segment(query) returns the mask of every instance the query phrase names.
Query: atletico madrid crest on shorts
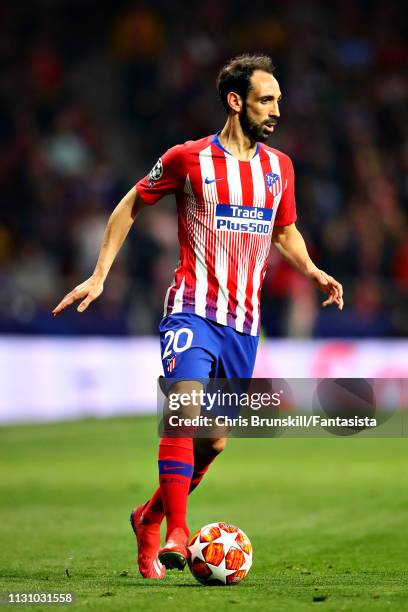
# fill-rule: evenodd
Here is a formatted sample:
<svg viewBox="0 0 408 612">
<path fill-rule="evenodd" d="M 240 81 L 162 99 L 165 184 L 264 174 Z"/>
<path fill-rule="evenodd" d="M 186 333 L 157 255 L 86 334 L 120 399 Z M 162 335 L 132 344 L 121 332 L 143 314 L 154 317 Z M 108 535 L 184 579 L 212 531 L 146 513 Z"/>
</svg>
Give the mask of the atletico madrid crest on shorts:
<svg viewBox="0 0 408 612">
<path fill-rule="evenodd" d="M 174 355 L 174 356 L 168 359 L 167 360 L 167 365 L 166 367 L 168 372 L 170 373 L 175 369 L 176 365 L 176 355 Z"/>
<path fill-rule="evenodd" d="M 267 188 L 274 197 L 278 195 L 280 193 L 281 189 L 281 183 L 280 176 L 277 174 L 270 172 L 265 175 Z"/>
</svg>

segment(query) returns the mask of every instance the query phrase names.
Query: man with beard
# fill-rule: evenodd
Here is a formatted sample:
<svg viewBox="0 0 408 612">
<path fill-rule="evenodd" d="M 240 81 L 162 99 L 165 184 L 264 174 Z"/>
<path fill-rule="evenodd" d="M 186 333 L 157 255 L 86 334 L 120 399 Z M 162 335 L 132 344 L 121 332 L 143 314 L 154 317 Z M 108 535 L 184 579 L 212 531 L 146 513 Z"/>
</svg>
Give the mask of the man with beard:
<svg viewBox="0 0 408 612">
<path fill-rule="evenodd" d="M 116 207 L 109 220 L 94 273 L 91 277 L 68 294 L 52 312 L 56 315 L 77 300 L 81 300 L 77 310 L 82 313 L 101 293 L 109 270 L 135 218 L 144 207 L 154 204 L 166 194 L 176 194 L 181 259 L 165 298 L 164 317 L 160 325 L 162 360 L 167 385 L 172 394 L 199 393 L 203 387 L 199 381 L 213 377 L 250 379 L 253 371 L 260 327 L 260 297 L 271 241 L 287 261 L 319 287 L 327 295 L 323 305 L 335 304 L 341 311 L 343 307 L 342 286 L 335 279 L 316 267 L 309 257 L 303 238 L 295 226 L 296 217 L 293 164 L 287 155 L 265 144 L 278 122 L 281 93 L 270 57 L 243 55 L 230 60 L 220 71 L 217 82 L 219 95 L 228 116 L 223 129 L 214 135 L 173 147 L 159 159 L 149 174 L 135 185 Z M 162 437 L 159 446 L 159 487 L 150 499 L 132 512 L 131 523 L 138 542 L 138 562 L 140 573 L 147 578 L 164 578 L 166 568 L 183 569 L 187 556 L 188 528 L 186 522 L 187 496 L 200 482 L 214 458 L 225 448 L 226 437 L 196 439 L 192 430 L 181 437 Z M 160 548 L 160 524 L 165 516 L 167 524 L 165 547 Z M 190 405 L 184 413 L 193 416 L 198 413 Z"/>
</svg>

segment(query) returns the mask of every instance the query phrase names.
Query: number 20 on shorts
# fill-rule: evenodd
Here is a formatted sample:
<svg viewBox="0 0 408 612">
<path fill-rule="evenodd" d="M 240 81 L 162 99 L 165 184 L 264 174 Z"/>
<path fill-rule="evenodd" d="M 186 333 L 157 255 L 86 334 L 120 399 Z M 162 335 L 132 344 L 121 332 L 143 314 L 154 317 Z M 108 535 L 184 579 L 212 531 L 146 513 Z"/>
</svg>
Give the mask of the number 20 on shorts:
<svg viewBox="0 0 408 612">
<path fill-rule="evenodd" d="M 175 332 L 172 330 L 167 331 L 164 336 L 165 340 L 169 339 L 168 340 L 163 353 L 162 360 L 168 357 L 173 353 L 180 353 L 186 350 L 191 347 L 192 342 L 193 338 L 193 333 L 191 329 L 187 328 L 181 328 Z"/>
</svg>

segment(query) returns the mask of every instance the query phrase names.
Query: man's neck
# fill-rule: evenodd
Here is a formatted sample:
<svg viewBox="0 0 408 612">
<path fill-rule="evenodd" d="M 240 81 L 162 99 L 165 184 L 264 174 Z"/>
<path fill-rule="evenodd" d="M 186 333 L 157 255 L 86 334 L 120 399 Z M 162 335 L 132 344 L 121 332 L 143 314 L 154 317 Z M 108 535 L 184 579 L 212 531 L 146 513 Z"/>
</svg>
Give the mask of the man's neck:
<svg viewBox="0 0 408 612">
<path fill-rule="evenodd" d="M 237 115 L 228 117 L 228 118 L 226 123 L 218 137 L 221 145 L 232 155 L 241 161 L 249 161 L 253 158 L 257 148 L 257 143 L 253 141 L 243 132 Z"/>
</svg>

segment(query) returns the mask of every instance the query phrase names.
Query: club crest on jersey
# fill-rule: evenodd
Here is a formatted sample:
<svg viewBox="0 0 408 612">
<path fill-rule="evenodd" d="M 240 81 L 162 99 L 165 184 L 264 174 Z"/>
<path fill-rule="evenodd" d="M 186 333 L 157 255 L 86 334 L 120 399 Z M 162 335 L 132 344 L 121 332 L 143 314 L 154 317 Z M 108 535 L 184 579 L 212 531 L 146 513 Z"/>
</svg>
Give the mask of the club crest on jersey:
<svg viewBox="0 0 408 612">
<path fill-rule="evenodd" d="M 163 166 L 161 158 L 160 157 L 150 172 L 147 176 L 148 182 L 150 187 L 152 187 L 156 181 L 160 179 L 163 173 Z"/>
<path fill-rule="evenodd" d="M 175 369 L 176 365 L 176 355 L 174 355 L 174 356 L 166 360 L 166 368 L 169 373 L 170 373 Z"/>
<path fill-rule="evenodd" d="M 272 172 L 265 174 L 265 176 L 266 184 L 269 191 L 274 197 L 278 195 L 280 193 L 281 189 L 281 180 L 279 175 Z"/>
</svg>

